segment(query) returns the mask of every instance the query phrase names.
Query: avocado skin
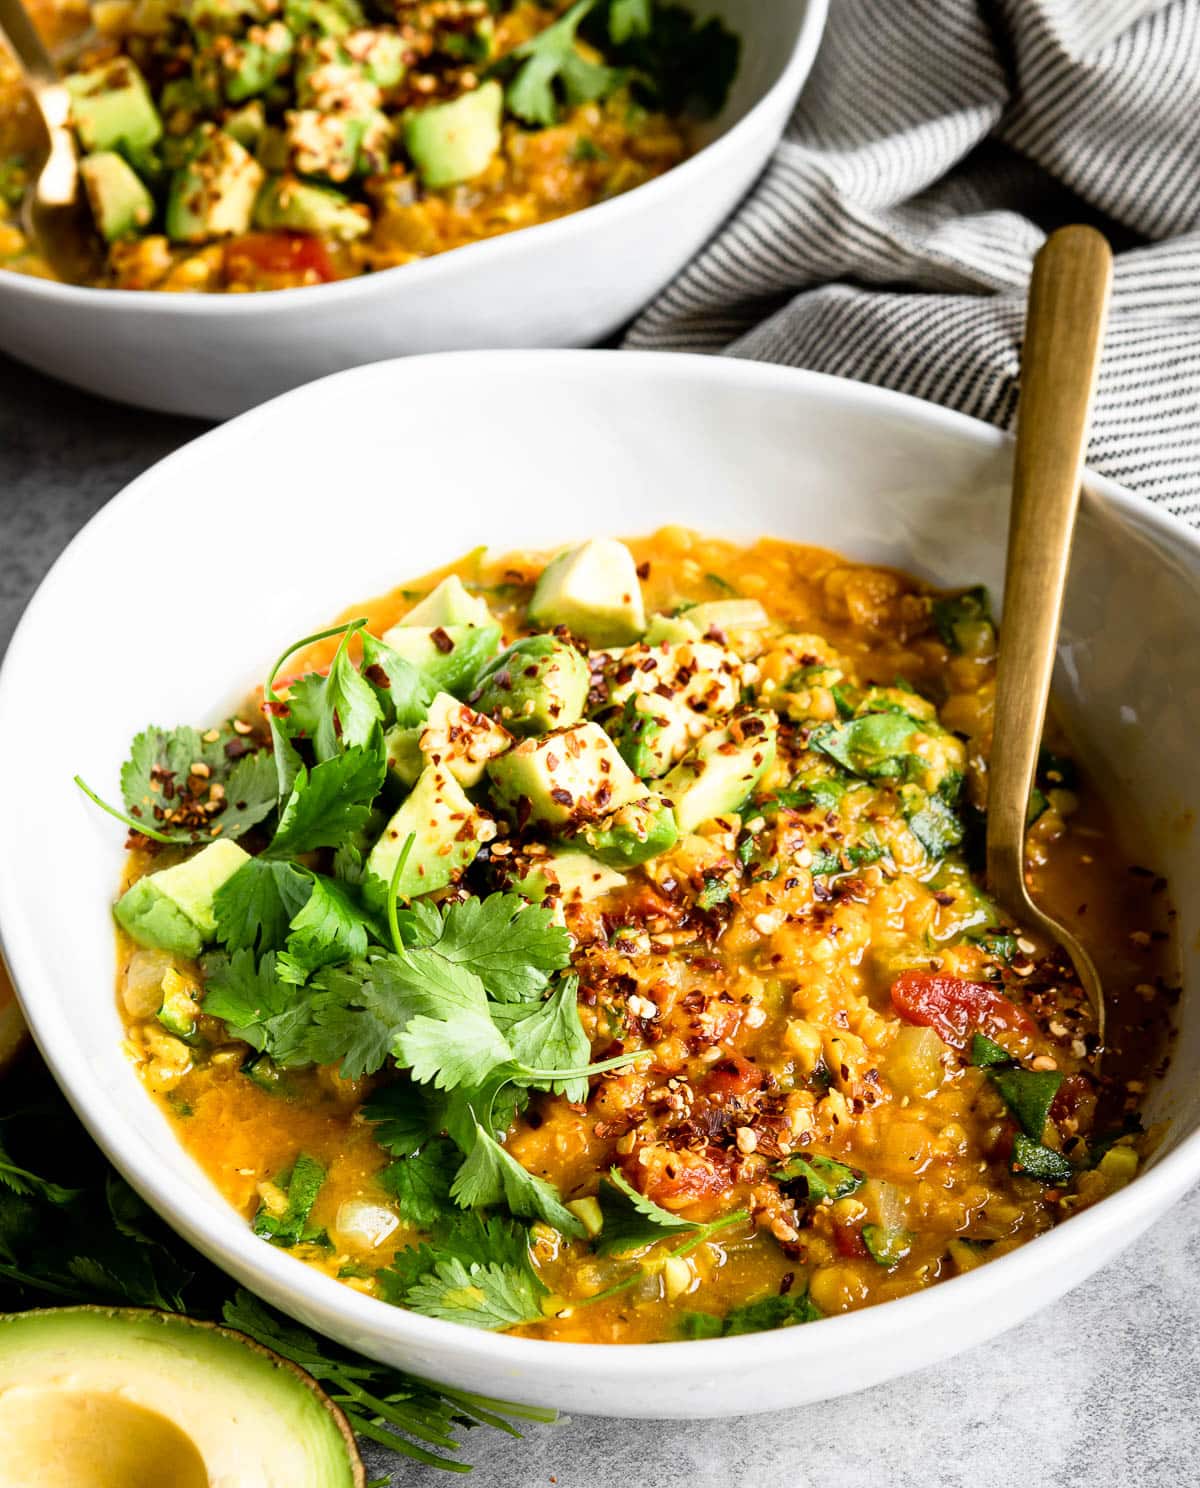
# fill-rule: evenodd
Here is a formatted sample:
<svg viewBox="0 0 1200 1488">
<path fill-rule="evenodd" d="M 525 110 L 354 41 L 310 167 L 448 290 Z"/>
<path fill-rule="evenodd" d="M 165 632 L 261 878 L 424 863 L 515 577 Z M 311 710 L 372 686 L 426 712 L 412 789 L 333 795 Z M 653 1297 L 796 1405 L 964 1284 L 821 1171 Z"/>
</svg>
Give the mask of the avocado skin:
<svg viewBox="0 0 1200 1488">
<path fill-rule="evenodd" d="M 576 724 L 583 716 L 590 687 L 590 673 L 586 662 L 576 648 L 552 635 L 536 635 L 514 643 L 485 668 L 469 700 L 472 706 L 500 721 L 511 732 L 525 737 Z"/>
<path fill-rule="evenodd" d="M 189 959 L 194 959 L 199 955 L 204 943 L 199 927 L 184 914 L 182 910 L 154 886 L 152 874 L 133 884 L 114 907 L 114 914 L 118 922 L 130 937 L 140 944 L 155 947 Z"/>
</svg>

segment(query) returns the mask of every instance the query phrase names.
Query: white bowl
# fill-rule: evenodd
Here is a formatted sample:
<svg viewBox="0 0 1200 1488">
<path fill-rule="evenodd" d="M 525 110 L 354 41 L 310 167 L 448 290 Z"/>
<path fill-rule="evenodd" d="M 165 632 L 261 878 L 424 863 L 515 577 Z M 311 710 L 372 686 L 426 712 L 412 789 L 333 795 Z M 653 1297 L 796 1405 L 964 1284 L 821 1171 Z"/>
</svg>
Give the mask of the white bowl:
<svg viewBox="0 0 1200 1488">
<path fill-rule="evenodd" d="M 1015 1252 L 917 1296 L 787 1331 L 709 1342 L 607 1347 L 512 1339 L 411 1315 L 356 1293 L 256 1239 L 184 1152 L 124 1058 L 113 990 L 113 933 L 108 909 L 122 864 L 122 833 L 71 785 L 77 771 L 111 799 L 130 736 L 149 722 L 202 721 L 244 697 L 282 644 L 351 605 L 477 545 L 550 545 L 591 532 L 642 533 L 669 521 L 749 539 L 763 532 L 830 546 L 861 559 L 899 565 L 945 585 L 1000 582 L 1011 444 L 991 428 L 923 403 L 849 382 L 733 360 L 595 352 L 502 352 L 443 356 L 365 367 L 293 393 L 195 441 L 144 475 L 92 520 L 59 560 L 28 608 L 0 673 L 0 927 L 26 1015 L 45 1057 L 90 1130 L 133 1185 L 192 1243 L 261 1295 L 311 1326 L 371 1355 L 463 1388 L 576 1412 L 658 1417 L 738 1414 L 829 1398 L 937 1360 L 1014 1324 L 1087 1276 L 1137 1236 L 1200 1175 L 1199 856 L 1183 822 L 1200 804 L 1193 712 L 1200 690 L 1200 538 L 1104 480 L 1089 478 L 1067 606 L 1059 697 L 1066 720 L 1127 820 L 1138 858 L 1170 875 L 1186 966 L 1181 1042 L 1151 1111 L 1171 1124 L 1152 1166 L 1128 1188 Z"/>
<path fill-rule="evenodd" d="M 619 329 L 682 269 L 750 188 L 771 155 L 814 59 L 825 22 L 828 0 L 686 0 L 703 14 L 720 16 L 744 41 L 739 73 L 722 115 L 701 132 L 706 146 L 676 169 L 620 197 L 558 220 L 397 268 L 321 287 L 254 294 L 183 294 L 87 289 L 0 271 L 0 351 L 102 396 L 171 413 L 223 419 L 323 375 L 398 355 L 480 348 L 588 346 Z"/>
</svg>

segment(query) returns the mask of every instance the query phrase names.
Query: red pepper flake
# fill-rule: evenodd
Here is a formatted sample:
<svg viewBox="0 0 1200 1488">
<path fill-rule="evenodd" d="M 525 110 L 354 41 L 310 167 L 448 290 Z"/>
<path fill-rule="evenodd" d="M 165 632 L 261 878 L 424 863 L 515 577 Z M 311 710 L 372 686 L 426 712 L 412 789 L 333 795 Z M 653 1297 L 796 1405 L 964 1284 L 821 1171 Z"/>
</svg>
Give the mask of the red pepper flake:
<svg viewBox="0 0 1200 1488">
<path fill-rule="evenodd" d="M 430 639 L 441 654 L 450 654 L 454 649 L 455 643 L 448 633 L 442 627 L 437 627 L 431 633 Z"/>
</svg>

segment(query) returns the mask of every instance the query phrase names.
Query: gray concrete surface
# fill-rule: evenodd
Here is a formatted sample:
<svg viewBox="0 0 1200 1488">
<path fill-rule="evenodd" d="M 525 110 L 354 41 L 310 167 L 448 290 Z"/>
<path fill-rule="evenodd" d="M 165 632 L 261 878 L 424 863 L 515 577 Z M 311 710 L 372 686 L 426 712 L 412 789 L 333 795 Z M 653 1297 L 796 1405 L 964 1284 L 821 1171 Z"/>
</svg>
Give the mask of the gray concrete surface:
<svg viewBox="0 0 1200 1488">
<path fill-rule="evenodd" d="M 1200 1484 L 1200 1192 L 1196 1190 L 1134 1248 L 1032 1322 L 943 1365 L 845 1399 L 793 1412 L 704 1423 L 645 1423 L 583 1418 L 532 1431 L 522 1442 L 480 1431 L 469 1434 L 462 1455 L 473 1464 L 472 1488 L 814 1488 L 832 1483 L 855 1488 L 1185 1488 Z M 109 405 L 77 394 L 0 358 L 0 651 L 38 581 L 76 530 L 132 477 L 203 429 L 200 425 Z M 448 1481 L 427 1470 L 396 1464 L 396 1483 Z M 154 573 L 152 538 L 138 558 L 138 583 Z"/>
</svg>

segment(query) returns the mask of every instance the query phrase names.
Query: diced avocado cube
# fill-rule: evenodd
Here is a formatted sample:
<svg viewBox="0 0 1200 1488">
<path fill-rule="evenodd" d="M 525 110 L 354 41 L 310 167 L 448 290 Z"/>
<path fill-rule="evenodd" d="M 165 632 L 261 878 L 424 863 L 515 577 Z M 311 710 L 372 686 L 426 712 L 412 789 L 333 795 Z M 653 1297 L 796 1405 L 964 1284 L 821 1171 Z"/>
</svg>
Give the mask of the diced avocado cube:
<svg viewBox="0 0 1200 1488">
<path fill-rule="evenodd" d="M 91 211 L 98 231 L 109 242 L 145 231 L 153 220 L 155 203 L 149 192 L 123 157 L 115 152 L 106 151 L 84 156 L 80 163 L 80 171 Z"/>
<path fill-rule="evenodd" d="M 365 76 L 378 87 L 386 91 L 396 88 L 406 75 L 409 44 L 398 32 L 364 28 L 346 34 L 341 41 L 346 52 L 361 68 Z"/>
<path fill-rule="evenodd" d="M 284 21 L 295 35 L 310 32 L 331 36 L 341 36 L 363 25 L 365 17 L 357 0 L 285 0 Z"/>
<path fill-rule="evenodd" d="M 740 702 L 744 667 L 740 657 L 721 646 L 702 640 L 652 646 L 644 643 L 625 649 L 604 669 L 610 704 L 619 705 L 638 693 L 675 698 L 709 719 L 730 711 Z"/>
<path fill-rule="evenodd" d="M 267 20 L 266 8 L 257 0 L 186 0 L 183 9 L 186 20 L 193 30 L 218 34 L 227 34 L 240 31 L 245 24 Z"/>
<path fill-rule="evenodd" d="M 333 189 L 303 182 L 292 175 L 270 178 L 256 201 L 253 214 L 254 226 L 268 231 L 283 230 L 312 233 L 342 241 L 351 241 L 369 231 L 371 221 L 365 211 L 351 203 L 347 197 Z"/>
<path fill-rule="evenodd" d="M 252 99 L 225 116 L 221 128 L 252 154 L 256 150 L 266 125 L 265 109 L 261 99 Z"/>
<path fill-rule="evenodd" d="M 162 1001 L 156 1018 L 167 1031 L 184 1040 L 190 1039 L 195 1035 L 199 1013 L 198 987 L 173 968 L 169 968 L 163 976 L 162 985 Z"/>
<path fill-rule="evenodd" d="M 678 840 L 679 830 L 674 811 L 669 803 L 658 797 L 648 797 L 643 800 L 624 806 L 599 822 L 585 826 L 579 834 L 580 843 L 602 863 L 617 868 L 634 867 L 671 850 Z"/>
<path fill-rule="evenodd" d="M 645 795 L 645 787 L 632 773 L 605 732 L 595 723 L 584 723 L 534 739 L 527 739 L 487 766 L 496 798 L 522 825 L 527 821 L 559 828 L 598 820 Z"/>
<path fill-rule="evenodd" d="M 442 581 L 407 613 L 398 624 L 405 627 L 487 626 L 496 623 L 483 597 L 471 595 L 457 575 L 451 575 Z"/>
<path fill-rule="evenodd" d="M 402 624 L 390 628 L 381 639 L 402 657 L 416 667 L 435 688 L 460 697 L 470 693 L 484 665 L 494 656 L 501 637 L 500 627 L 494 624 L 479 626 L 410 626 Z"/>
<path fill-rule="evenodd" d="M 565 904 L 590 902 L 625 886 L 627 882 L 626 876 L 584 852 L 571 850 L 555 852 L 537 862 L 537 868 L 556 889 L 559 902 Z"/>
<path fill-rule="evenodd" d="M 364 895 L 371 908 L 380 909 L 386 904 L 388 886 L 410 835 L 414 840 L 396 887 L 399 898 L 412 898 L 446 887 L 473 861 L 481 845 L 495 837 L 495 822 L 473 805 L 448 770 L 430 765 L 420 776 L 410 795 L 391 819 L 367 859 Z"/>
<path fill-rule="evenodd" d="M 194 958 L 217 931 L 213 903 L 216 892 L 248 859 L 249 855 L 233 841 L 218 840 L 178 865 L 142 877 L 123 894 L 113 911 L 122 928 L 139 944 L 157 947 L 190 958 Z"/>
<path fill-rule="evenodd" d="M 404 145 L 425 186 L 431 189 L 445 188 L 474 178 L 483 172 L 500 149 L 503 90 L 500 82 L 492 80 L 452 101 L 408 112 L 404 126 Z"/>
<path fill-rule="evenodd" d="M 650 646 L 682 643 L 699 638 L 699 631 L 688 622 L 686 613 L 676 616 L 656 614 L 651 617 L 644 638 L 646 644 Z"/>
<path fill-rule="evenodd" d="M 286 117 L 286 139 L 291 166 L 300 174 L 321 176 L 335 182 L 343 182 L 355 175 L 381 170 L 387 162 L 393 129 L 386 116 L 377 109 L 368 109 L 360 113 L 325 112 L 315 109 L 291 110 Z"/>
<path fill-rule="evenodd" d="M 678 618 L 693 628 L 701 638 L 713 632 L 727 636 L 732 632 L 767 628 L 770 622 L 766 611 L 758 600 L 732 599 L 698 604 L 687 610 Z"/>
<path fill-rule="evenodd" d="M 483 712 L 492 715 L 514 733 L 525 737 L 571 726 L 583 717 L 590 688 L 590 669 L 577 648 L 552 635 L 538 635 L 515 642 L 485 668 L 471 696 L 471 702 Z"/>
<path fill-rule="evenodd" d="M 265 174 L 251 155 L 232 137 L 210 124 L 199 126 L 199 147 L 172 178 L 166 209 L 166 235 L 174 242 L 197 243 L 244 233 L 249 227 L 256 198 Z"/>
<path fill-rule="evenodd" d="M 135 153 L 152 148 L 162 135 L 162 124 L 146 82 L 136 65 L 127 58 L 122 57 L 85 72 L 72 74 L 65 81 L 71 100 L 71 121 L 84 149 L 89 152 L 103 152 L 121 148 Z"/>
<path fill-rule="evenodd" d="M 388 776 L 405 789 L 411 789 L 427 764 L 420 748 L 420 740 L 425 726 L 404 727 L 397 725 L 390 729 L 384 737 Z"/>
<path fill-rule="evenodd" d="M 775 757 L 777 724 L 773 713 L 763 711 L 745 713 L 731 720 L 727 727 L 712 730 L 662 781 L 660 790 L 674 805 L 680 831 L 686 833 L 716 817 L 736 811 L 754 789 Z"/>
<path fill-rule="evenodd" d="M 292 34 L 282 22 L 274 21 L 264 26 L 252 26 L 244 38 L 229 42 L 219 52 L 224 94 L 230 103 L 239 103 L 263 93 L 286 71 L 290 63 L 294 45 Z"/>
<path fill-rule="evenodd" d="M 663 697 L 654 692 L 633 694 L 627 699 L 620 712 L 611 720 L 605 718 L 606 729 L 617 744 L 622 756 L 635 774 L 644 780 L 658 779 L 689 751 L 699 718 L 681 699 Z"/>
<path fill-rule="evenodd" d="M 622 543 L 609 539 L 594 539 L 558 555 L 541 574 L 529 606 L 530 622 L 547 630 L 562 625 L 597 646 L 625 645 L 637 639 L 645 629 L 644 602 L 633 556 Z"/>
<path fill-rule="evenodd" d="M 412 785 L 427 765 L 442 765 L 464 786 L 474 786 L 482 779 L 487 762 L 505 751 L 513 742 L 510 734 L 492 720 L 445 692 L 441 692 L 433 699 L 425 723 L 409 728 L 395 727 L 385 738 L 389 771 L 401 784 Z"/>
<path fill-rule="evenodd" d="M 294 101 L 298 108 L 347 115 L 363 115 L 380 107 L 383 95 L 379 85 L 351 55 L 342 39 L 329 36 L 305 36 L 298 44 L 294 74 Z"/>
</svg>

